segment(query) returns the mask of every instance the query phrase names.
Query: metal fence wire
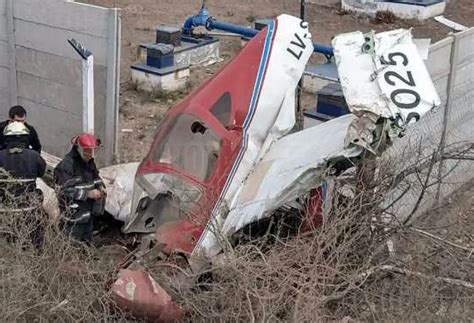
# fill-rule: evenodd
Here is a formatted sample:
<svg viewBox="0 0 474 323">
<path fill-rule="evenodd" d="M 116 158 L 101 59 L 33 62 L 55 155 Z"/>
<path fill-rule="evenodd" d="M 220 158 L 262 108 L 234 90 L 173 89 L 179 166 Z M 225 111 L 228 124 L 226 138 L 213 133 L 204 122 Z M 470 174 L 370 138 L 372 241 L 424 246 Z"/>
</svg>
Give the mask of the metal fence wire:
<svg viewBox="0 0 474 323">
<path fill-rule="evenodd" d="M 385 153 L 384 157 L 392 160 L 391 165 L 395 165 L 395 172 L 403 170 L 407 165 L 412 164 L 437 152 L 441 155 L 449 155 L 452 150 L 461 147 L 467 147 L 474 143 L 474 71 L 474 27 L 461 32 L 450 34 L 445 38 L 431 45 L 429 56 L 425 62 L 442 102 L 441 106 L 427 114 L 416 124 L 411 127 L 403 138 L 394 142 L 394 146 Z M 426 193 L 421 204 L 418 208 L 418 213 L 422 214 L 437 204 L 441 203 L 455 191 L 474 179 L 474 156 L 465 156 L 461 158 L 451 159 L 442 159 L 437 162 L 430 174 L 432 184 L 427 189 L 414 174 L 409 180 L 412 186 L 410 190 L 397 205 L 399 209 L 395 212 L 401 217 L 409 212 L 417 202 L 420 190 L 426 189 Z M 310 11 L 317 7 L 335 7 L 340 5 L 340 0 L 305 0 L 300 2 L 306 7 L 306 20 L 310 20 L 308 16 Z M 394 196 L 400 193 L 405 187 L 395 188 Z"/>
</svg>

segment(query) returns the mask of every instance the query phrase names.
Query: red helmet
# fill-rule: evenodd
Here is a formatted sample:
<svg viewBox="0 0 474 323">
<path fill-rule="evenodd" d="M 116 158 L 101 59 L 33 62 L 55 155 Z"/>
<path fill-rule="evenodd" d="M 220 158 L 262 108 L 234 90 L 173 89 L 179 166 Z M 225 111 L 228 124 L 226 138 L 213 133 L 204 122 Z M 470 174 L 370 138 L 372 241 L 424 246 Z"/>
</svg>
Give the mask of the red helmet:
<svg viewBox="0 0 474 323">
<path fill-rule="evenodd" d="M 88 133 L 83 133 L 77 136 L 76 136 L 71 139 L 71 143 L 77 147 L 78 151 L 83 159 L 89 160 L 95 157 L 96 150 L 100 147 L 101 141 L 93 135 Z"/>
</svg>

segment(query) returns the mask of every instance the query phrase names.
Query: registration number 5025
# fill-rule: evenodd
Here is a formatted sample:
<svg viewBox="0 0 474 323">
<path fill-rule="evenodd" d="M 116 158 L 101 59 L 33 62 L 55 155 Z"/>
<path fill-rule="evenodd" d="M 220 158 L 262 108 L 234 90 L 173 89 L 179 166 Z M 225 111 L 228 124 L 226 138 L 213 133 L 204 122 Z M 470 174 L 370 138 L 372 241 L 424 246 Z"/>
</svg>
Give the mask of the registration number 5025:
<svg viewBox="0 0 474 323">
<path fill-rule="evenodd" d="M 391 103 L 401 110 L 401 112 L 406 118 L 407 123 L 414 118 L 416 122 L 420 118 L 420 114 L 417 108 L 420 108 L 421 98 L 418 87 L 415 71 L 411 69 L 409 57 L 405 53 L 401 52 L 393 52 L 381 57 L 380 61 L 381 65 L 385 67 L 383 71 L 381 83 L 382 82 L 386 84 L 381 84 L 382 90 L 387 93 L 390 99 Z"/>
</svg>

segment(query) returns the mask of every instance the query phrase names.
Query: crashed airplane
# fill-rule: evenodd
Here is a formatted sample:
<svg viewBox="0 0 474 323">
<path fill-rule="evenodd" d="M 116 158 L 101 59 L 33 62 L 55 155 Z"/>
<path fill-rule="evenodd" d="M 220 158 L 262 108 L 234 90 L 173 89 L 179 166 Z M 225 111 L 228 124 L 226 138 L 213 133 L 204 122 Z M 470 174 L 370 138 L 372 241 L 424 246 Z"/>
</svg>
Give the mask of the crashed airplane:
<svg viewBox="0 0 474 323">
<path fill-rule="evenodd" d="M 336 36 L 333 41 L 334 55 L 343 92 L 351 113 L 295 133 L 295 91 L 313 50 L 312 42 L 307 23 L 288 15 L 281 15 L 258 34 L 222 69 L 169 111 L 159 126 L 150 150 L 141 163 L 113 166 L 100 171 L 109 189 L 107 211 L 125 223 L 123 232 L 151 237 L 164 253 L 179 252 L 192 259 L 213 257 L 223 251 L 234 235 L 248 225 L 270 216 L 279 208 L 310 192 L 316 195 L 319 204 L 324 196 L 324 190 L 320 189 L 327 169 L 341 161 L 360 156 L 367 151 L 380 155 L 379 142 L 402 136 L 406 128 L 441 103 L 435 88 L 409 30 L 397 30 L 375 34 L 356 32 Z M 112 287 L 113 294 L 119 304 L 132 311 L 163 320 L 179 318 L 180 312 L 167 293 L 145 271 L 124 269 Z M 321 208 L 315 208 L 306 215 L 313 220 L 322 221 Z M 130 179 L 130 172 L 136 172 L 134 184 Z"/>
</svg>

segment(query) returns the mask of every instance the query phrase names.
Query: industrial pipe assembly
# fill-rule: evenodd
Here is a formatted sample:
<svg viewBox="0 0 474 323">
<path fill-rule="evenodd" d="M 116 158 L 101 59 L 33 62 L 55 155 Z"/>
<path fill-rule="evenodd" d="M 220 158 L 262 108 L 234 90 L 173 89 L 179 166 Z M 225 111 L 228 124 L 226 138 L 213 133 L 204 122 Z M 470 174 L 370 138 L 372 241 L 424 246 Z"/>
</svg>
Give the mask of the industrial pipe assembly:
<svg viewBox="0 0 474 323">
<path fill-rule="evenodd" d="M 204 26 L 206 29 L 211 30 L 215 29 L 227 32 L 238 34 L 247 37 L 252 38 L 260 31 L 252 28 L 244 27 L 238 25 L 220 21 L 216 19 L 209 15 L 209 11 L 203 6 L 200 10 L 197 15 L 191 16 L 186 19 L 182 30 L 184 35 L 192 35 L 194 27 L 200 26 Z M 329 46 L 316 43 L 313 44 L 314 52 L 324 54 L 329 60 L 333 55 L 333 48 Z"/>
</svg>

